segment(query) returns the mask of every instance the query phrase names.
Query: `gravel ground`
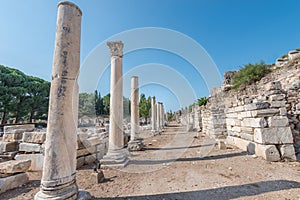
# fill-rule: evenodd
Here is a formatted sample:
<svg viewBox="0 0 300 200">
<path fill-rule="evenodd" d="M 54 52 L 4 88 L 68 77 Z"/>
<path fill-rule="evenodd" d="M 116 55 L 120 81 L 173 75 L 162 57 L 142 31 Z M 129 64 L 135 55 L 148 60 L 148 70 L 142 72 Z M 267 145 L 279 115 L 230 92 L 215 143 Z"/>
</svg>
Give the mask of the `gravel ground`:
<svg viewBox="0 0 300 200">
<path fill-rule="evenodd" d="M 184 199 L 256 199 L 286 199 L 300 200 L 300 162 L 270 162 L 266 161 L 261 158 L 250 155 L 234 147 L 229 147 L 225 150 L 218 150 L 215 146 L 215 141 L 204 136 L 197 138 L 193 138 L 197 133 L 187 133 L 180 127 L 174 125 L 166 128 L 162 134 L 151 137 L 149 132 L 143 131 L 144 142 L 146 146 L 144 151 L 136 152 L 130 154 L 130 161 L 128 166 L 122 170 L 112 169 L 104 169 L 105 181 L 99 184 L 95 184 L 89 180 L 93 171 L 90 166 L 77 170 L 77 182 L 80 189 L 89 191 L 94 199 L 130 199 L 134 200 L 151 199 L 155 200 Z M 29 173 L 31 182 L 16 189 L 9 191 L 0 195 L 0 199 L 33 199 L 34 195 L 39 191 L 41 173 Z"/>
</svg>

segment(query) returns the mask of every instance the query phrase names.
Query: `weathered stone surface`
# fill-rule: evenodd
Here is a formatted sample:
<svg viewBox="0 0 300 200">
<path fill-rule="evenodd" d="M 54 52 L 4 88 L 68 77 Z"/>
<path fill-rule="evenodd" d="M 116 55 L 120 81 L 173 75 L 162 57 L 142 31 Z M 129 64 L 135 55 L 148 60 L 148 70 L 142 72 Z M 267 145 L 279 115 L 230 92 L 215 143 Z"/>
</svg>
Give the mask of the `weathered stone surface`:
<svg viewBox="0 0 300 200">
<path fill-rule="evenodd" d="M 240 137 L 243 139 L 250 140 L 248 141 L 253 141 L 254 140 L 254 136 L 251 134 L 244 133 L 240 133 Z"/>
<path fill-rule="evenodd" d="M 83 145 L 86 147 L 94 146 L 99 144 L 101 140 L 100 141 L 100 137 L 96 136 L 88 138 L 87 139 L 82 141 Z"/>
<path fill-rule="evenodd" d="M 255 153 L 258 156 L 260 156 L 264 158 L 265 160 L 270 161 L 278 161 L 281 159 L 280 156 L 279 152 L 276 147 L 275 145 L 265 145 L 257 144 L 253 142 L 243 139 L 230 136 L 228 136 L 226 140 L 227 143 L 238 147 L 239 148 L 253 154 Z"/>
<path fill-rule="evenodd" d="M 274 95 L 270 95 L 269 98 L 271 101 L 280 101 L 284 99 L 285 97 L 285 95 L 283 94 L 276 94 Z"/>
<path fill-rule="evenodd" d="M 276 127 L 272 128 L 255 128 L 254 131 L 254 141 L 261 144 L 289 144 L 293 143 L 293 138 L 292 133 L 290 127 Z"/>
<path fill-rule="evenodd" d="M 279 108 L 279 114 L 282 116 L 286 116 L 287 114 L 287 110 L 284 106 L 283 108 Z"/>
<path fill-rule="evenodd" d="M 34 124 L 27 124 L 23 125 L 19 125 L 5 126 L 4 129 L 4 134 L 10 132 L 14 131 L 15 130 L 22 130 L 24 132 L 29 132 L 34 130 L 35 126 Z"/>
<path fill-rule="evenodd" d="M 250 110 L 266 109 L 268 109 L 270 106 L 271 105 L 267 102 L 259 102 L 255 103 L 249 104 L 245 106 L 245 110 L 249 111 Z"/>
<path fill-rule="evenodd" d="M 282 88 L 281 83 L 278 81 L 275 81 L 271 82 L 265 85 L 267 86 L 265 87 L 267 91 L 276 90 L 281 90 Z"/>
<path fill-rule="evenodd" d="M 267 127 L 267 125 L 268 125 L 266 120 L 263 118 L 245 118 L 241 123 L 242 126 L 251 127 Z"/>
<path fill-rule="evenodd" d="M 19 146 L 19 151 L 30 152 L 42 152 L 42 148 L 40 144 L 28 143 L 20 143 Z"/>
<path fill-rule="evenodd" d="M 96 162 L 96 154 L 92 154 L 92 155 L 85 156 L 85 160 L 84 164 L 88 165 L 92 164 Z"/>
<path fill-rule="evenodd" d="M 297 160 L 296 157 L 294 146 L 291 144 L 284 144 L 286 145 L 282 145 L 280 148 L 280 152 L 281 152 L 282 159 L 285 159 L 293 161 Z"/>
<path fill-rule="evenodd" d="M 259 156 L 263 157 L 265 160 L 270 161 L 279 161 L 281 159 L 280 156 L 279 152 L 276 147 L 275 145 L 263 145 L 257 144 L 255 150 L 256 155 Z"/>
<path fill-rule="evenodd" d="M 81 149 L 77 150 L 77 158 L 84 156 L 91 154 L 90 153 L 88 149 L 84 148 L 85 149 Z"/>
<path fill-rule="evenodd" d="M 85 157 L 79 157 L 78 159 L 77 157 L 77 162 L 76 169 L 77 169 L 81 168 L 84 164 L 85 160 Z"/>
<path fill-rule="evenodd" d="M 104 174 L 102 170 L 98 171 L 100 172 L 95 172 L 91 173 L 90 182 L 90 183 L 94 184 L 98 184 L 104 181 L 105 177 L 104 178 Z"/>
<path fill-rule="evenodd" d="M 15 151 L 13 152 L 5 152 L 0 154 L 0 158 L 4 160 L 13 160 L 15 156 L 18 152 L 19 151 Z"/>
<path fill-rule="evenodd" d="M 272 108 L 276 108 L 285 107 L 286 102 L 284 101 L 272 101 L 271 104 L 270 108 L 271 107 Z"/>
<path fill-rule="evenodd" d="M 43 168 L 44 156 L 41 154 L 23 154 L 19 155 L 16 155 L 15 158 L 17 160 L 31 160 L 31 165 L 29 169 L 29 171 L 41 171 Z"/>
<path fill-rule="evenodd" d="M 46 132 L 24 132 L 23 135 L 22 141 L 28 143 L 35 143 L 40 144 L 44 143 L 44 142 L 46 138 Z"/>
<path fill-rule="evenodd" d="M 289 122 L 287 117 L 283 116 L 274 116 L 272 117 L 268 117 L 268 123 L 269 127 L 285 127 L 289 125 Z"/>
<path fill-rule="evenodd" d="M 27 174 L 25 173 L 19 173 L 21 174 L 12 175 L 14 176 L 9 176 L 4 178 L 0 178 L 0 193 L 3 193 L 11 189 L 13 189 L 19 186 L 20 185 L 27 183 L 29 180 L 29 178 Z"/>
<path fill-rule="evenodd" d="M 263 117 L 274 116 L 274 115 L 279 113 L 280 111 L 277 109 L 264 109 L 262 110 L 257 110 L 251 111 L 251 116 L 254 117 Z"/>
<path fill-rule="evenodd" d="M 0 142 L 0 153 L 7 152 L 11 152 L 18 151 L 18 142 Z"/>
<path fill-rule="evenodd" d="M 92 199 L 92 197 L 90 193 L 86 191 L 80 190 L 78 192 L 77 200 L 88 200 Z"/>
<path fill-rule="evenodd" d="M 17 130 L 12 130 L 9 132 L 4 133 L 2 140 L 4 142 L 16 142 L 21 140 L 22 138 L 22 137 L 24 130 L 22 129 L 15 129 Z"/>
<path fill-rule="evenodd" d="M 6 162 L 0 163 L 0 173 L 9 174 L 13 174 L 22 172 L 26 172 L 29 168 L 31 164 L 31 160 L 11 160 Z"/>
<path fill-rule="evenodd" d="M 133 140 L 129 141 L 128 146 L 128 150 L 131 151 L 138 151 L 142 150 L 142 149 L 144 146 L 142 142 L 142 140 L 138 140 L 132 141 Z"/>
</svg>

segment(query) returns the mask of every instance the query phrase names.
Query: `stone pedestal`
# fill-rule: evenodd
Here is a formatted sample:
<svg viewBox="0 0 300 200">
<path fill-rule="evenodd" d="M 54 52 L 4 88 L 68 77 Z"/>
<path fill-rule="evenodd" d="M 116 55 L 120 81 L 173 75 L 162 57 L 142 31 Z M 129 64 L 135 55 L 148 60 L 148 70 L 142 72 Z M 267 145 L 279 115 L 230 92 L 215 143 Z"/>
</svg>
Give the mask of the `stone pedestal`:
<svg viewBox="0 0 300 200">
<path fill-rule="evenodd" d="M 124 145 L 123 120 L 123 90 L 122 67 L 122 60 L 123 52 L 122 54 L 123 44 L 121 41 L 106 42 L 110 49 L 111 59 L 111 69 L 110 102 L 110 113 L 109 136 L 109 142 L 108 153 L 103 158 L 100 162 L 102 167 L 124 167 L 128 163 L 127 152 L 123 149 Z"/>
<path fill-rule="evenodd" d="M 128 144 L 128 150 L 133 151 L 138 151 L 142 149 L 144 145 L 143 146 L 142 140 L 139 135 L 139 96 L 138 81 L 138 77 L 134 76 L 131 79 L 131 136 L 130 140 Z"/>
<path fill-rule="evenodd" d="M 40 191 L 35 196 L 35 200 L 56 199 L 54 200 L 77 199 L 78 195 L 78 190 L 75 177 L 76 169 L 77 117 L 77 103 L 78 89 L 77 78 L 79 73 L 80 61 L 80 45 L 81 23 L 81 10 L 75 4 L 68 2 L 60 2 L 58 6 L 57 26 L 53 64 L 50 94 L 48 123 L 45 146 L 45 155 L 43 167 L 43 172 Z"/>
<path fill-rule="evenodd" d="M 157 115 L 156 111 L 157 113 L 156 102 L 155 97 L 152 97 L 151 100 L 151 122 L 152 130 L 151 130 L 153 134 L 154 132 L 154 135 L 157 131 Z"/>
</svg>

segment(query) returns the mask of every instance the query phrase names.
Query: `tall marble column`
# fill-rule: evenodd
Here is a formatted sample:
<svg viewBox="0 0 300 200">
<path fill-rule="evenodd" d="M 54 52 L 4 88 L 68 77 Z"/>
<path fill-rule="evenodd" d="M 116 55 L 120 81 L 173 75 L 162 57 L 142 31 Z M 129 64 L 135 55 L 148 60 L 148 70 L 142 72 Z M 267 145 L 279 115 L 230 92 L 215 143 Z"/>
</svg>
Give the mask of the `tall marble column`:
<svg viewBox="0 0 300 200">
<path fill-rule="evenodd" d="M 77 199 L 78 195 L 78 190 L 75 177 L 76 171 L 76 155 L 77 133 L 77 125 L 78 113 L 76 108 L 78 101 L 78 86 L 77 81 L 80 65 L 80 48 L 81 20 L 82 12 L 75 4 L 68 2 L 62 2 L 58 4 L 58 10 L 56 32 L 54 55 L 53 59 L 52 76 L 49 105 L 49 114 L 48 118 L 46 139 L 45 146 L 45 154 L 40 191 L 35 195 L 34 199 L 39 200 L 51 199 L 55 200 L 70 199 Z"/>
<path fill-rule="evenodd" d="M 142 139 L 140 137 L 140 127 L 139 122 L 140 124 L 139 117 L 139 93 L 138 82 L 138 78 L 137 76 L 133 76 L 132 78 L 131 76 L 131 136 L 130 140 L 128 144 L 128 150 L 133 151 L 137 151 L 142 149 L 143 147 Z"/>
<path fill-rule="evenodd" d="M 162 102 L 161 107 L 161 127 L 164 128 L 164 107 Z"/>
<path fill-rule="evenodd" d="M 156 111 L 157 107 L 156 109 L 156 101 L 155 97 L 152 97 L 151 100 L 151 117 L 152 133 L 156 133 L 157 131 L 157 124 L 156 120 L 157 116 Z"/>
<path fill-rule="evenodd" d="M 156 119 L 157 118 L 156 120 L 157 124 L 157 130 L 160 134 L 161 130 L 161 105 L 160 107 L 161 103 L 159 102 L 157 102 L 156 107 L 157 107 L 156 111 L 157 115 Z"/>
<path fill-rule="evenodd" d="M 109 137 L 109 142 L 108 151 L 101 161 L 102 166 L 120 167 L 124 167 L 128 163 L 127 152 L 123 149 L 124 145 L 123 124 L 123 88 L 122 69 L 123 43 L 120 41 L 112 41 L 106 43 L 110 49 L 111 61 L 111 75 L 110 82 L 111 80 L 110 89 L 110 114 Z"/>
</svg>

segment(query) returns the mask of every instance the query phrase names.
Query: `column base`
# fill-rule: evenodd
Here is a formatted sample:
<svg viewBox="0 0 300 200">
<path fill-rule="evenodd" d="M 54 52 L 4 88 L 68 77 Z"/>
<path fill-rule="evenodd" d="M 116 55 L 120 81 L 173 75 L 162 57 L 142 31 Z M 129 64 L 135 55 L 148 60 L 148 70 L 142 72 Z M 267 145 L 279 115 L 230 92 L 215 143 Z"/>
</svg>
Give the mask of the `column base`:
<svg viewBox="0 0 300 200">
<path fill-rule="evenodd" d="M 145 146 L 144 145 L 142 141 L 142 139 L 139 139 L 131 141 L 128 143 L 128 150 L 131 151 L 138 151 L 143 150 L 141 149 Z"/>
<path fill-rule="evenodd" d="M 121 149 L 117 149 L 119 150 L 108 150 L 108 153 L 100 160 L 101 166 L 101 168 L 108 167 L 119 168 L 123 168 L 127 165 L 129 160 L 128 158 L 128 154 L 125 150 Z"/>
<path fill-rule="evenodd" d="M 42 182 L 42 187 L 40 191 L 35 195 L 34 200 L 52 200 L 50 199 L 57 200 L 76 200 L 78 195 L 78 188 L 74 179 L 73 183 L 69 184 L 59 185 L 52 187 L 44 187 Z"/>
</svg>

